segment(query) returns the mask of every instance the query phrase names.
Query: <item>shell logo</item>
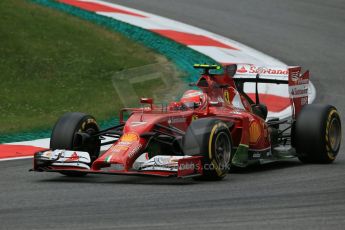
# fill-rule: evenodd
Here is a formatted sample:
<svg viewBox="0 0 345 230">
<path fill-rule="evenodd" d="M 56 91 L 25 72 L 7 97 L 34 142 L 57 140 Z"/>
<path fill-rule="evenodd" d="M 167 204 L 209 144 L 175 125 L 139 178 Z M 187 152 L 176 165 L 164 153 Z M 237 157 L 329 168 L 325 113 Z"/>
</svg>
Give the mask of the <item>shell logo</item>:
<svg viewBox="0 0 345 230">
<path fill-rule="evenodd" d="M 249 139 L 250 143 L 257 143 L 262 133 L 261 131 L 261 127 L 259 123 L 255 121 L 254 121 L 250 124 L 249 131 Z"/>
<path fill-rule="evenodd" d="M 121 137 L 121 141 L 126 142 L 131 142 L 138 141 L 139 139 L 138 135 L 135 133 L 127 133 L 125 134 Z"/>
<path fill-rule="evenodd" d="M 242 66 L 241 68 L 236 71 L 239 73 L 244 73 L 248 72 L 245 67 L 246 66 Z"/>
</svg>

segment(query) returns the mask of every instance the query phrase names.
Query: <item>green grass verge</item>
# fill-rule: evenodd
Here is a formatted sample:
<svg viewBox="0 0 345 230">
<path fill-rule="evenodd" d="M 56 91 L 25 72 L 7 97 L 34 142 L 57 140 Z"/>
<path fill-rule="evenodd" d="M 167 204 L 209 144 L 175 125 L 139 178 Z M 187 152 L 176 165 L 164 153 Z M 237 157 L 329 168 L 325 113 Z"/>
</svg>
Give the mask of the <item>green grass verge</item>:
<svg viewBox="0 0 345 230">
<path fill-rule="evenodd" d="M 69 111 L 79 111 L 92 114 L 100 120 L 104 120 L 116 116 L 117 111 L 123 105 L 119 101 L 111 80 L 112 75 L 119 71 L 158 62 L 165 59 L 151 50 L 119 34 L 89 22 L 52 9 L 41 6 L 25 0 L 0 0 L 0 79 L 1 83 L 0 98 L 0 135 L 33 130 L 48 130 L 62 113 Z M 149 81 L 138 84 L 134 91 L 147 96 L 155 94 L 154 89 L 160 85 L 161 81 Z"/>
</svg>

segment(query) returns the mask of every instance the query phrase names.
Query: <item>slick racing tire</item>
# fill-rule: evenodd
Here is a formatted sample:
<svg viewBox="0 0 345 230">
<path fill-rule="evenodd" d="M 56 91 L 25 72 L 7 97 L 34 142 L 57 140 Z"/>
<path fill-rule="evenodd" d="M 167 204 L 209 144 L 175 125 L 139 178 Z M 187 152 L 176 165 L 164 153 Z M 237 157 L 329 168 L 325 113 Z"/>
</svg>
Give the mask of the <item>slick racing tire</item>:
<svg viewBox="0 0 345 230">
<path fill-rule="evenodd" d="M 217 119 L 204 118 L 193 121 L 188 128 L 184 137 L 183 142 L 183 150 L 185 155 L 194 156 L 203 156 L 203 175 L 195 179 L 210 180 L 218 180 L 222 179 L 226 176 L 228 172 L 232 154 L 232 142 L 231 135 L 228 128 L 227 124 Z"/>
<path fill-rule="evenodd" d="M 294 129 L 294 144 L 300 161 L 304 163 L 330 163 L 334 161 L 339 151 L 341 142 L 341 122 L 340 117 L 335 107 L 330 105 L 315 104 L 311 104 L 304 107 L 298 116 Z"/>
<path fill-rule="evenodd" d="M 94 117 L 87 115 L 83 113 L 75 112 L 65 113 L 56 123 L 54 127 L 51 135 L 50 144 L 50 149 L 54 150 L 57 149 L 61 149 L 82 151 L 89 152 L 91 160 L 90 167 L 94 160 L 98 158 L 100 151 L 100 142 L 99 138 L 89 138 L 83 142 L 80 135 L 76 135 L 77 133 L 84 134 L 87 136 L 94 133 L 99 131 L 99 127 Z M 65 172 L 64 175 L 71 176 L 83 176 L 88 173 L 70 172 Z"/>
</svg>

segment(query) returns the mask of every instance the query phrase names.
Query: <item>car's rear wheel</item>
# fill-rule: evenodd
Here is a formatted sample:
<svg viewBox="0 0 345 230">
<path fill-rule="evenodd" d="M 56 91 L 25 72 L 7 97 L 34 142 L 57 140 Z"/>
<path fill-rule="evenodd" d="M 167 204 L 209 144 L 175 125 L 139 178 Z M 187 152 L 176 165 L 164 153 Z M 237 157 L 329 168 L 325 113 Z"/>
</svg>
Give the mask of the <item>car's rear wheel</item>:
<svg viewBox="0 0 345 230">
<path fill-rule="evenodd" d="M 334 161 L 339 151 L 341 142 L 341 122 L 340 117 L 335 107 L 330 105 L 315 104 L 311 104 L 304 107 L 298 117 L 294 129 L 294 144 L 300 160 L 304 163 L 330 163 Z"/>
<path fill-rule="evenodd" d="M 227 124 L 217 119 L 204 118 L 193 121 L 188 128 L 186 132 L 185 136 L 183 140 L 183 150 L 186 155 L 199 156 L 203 156 L 203 175 L 197 179 L 219 180 L 225 177 L 229 171 L 229 167 L 231 159 L 232 151 L 232 144 L 231 135 L 229 131 Z"/>
<path fill-rule="evenodd" d="M 60 149 L 83 151 L 88 152 L 90 155 L 91 161 L 90 166 L 95 159 L 99 156 L 100 150 L 100 142 L 99 138 L 87 138 L 82 141 L 83 133 L 85 137 L 89 137 L 93 134 L 99 131 L 99 127 L 94 117 L 87 115 L 83 113 L 75 112 L 64 114 L 56 123 L 51 134 L 50 145 L 51 150 Z M 87 173 L 80 172 L 65 172 L 64 175 L 71 176 L 83 176 Z"/>
</svg>

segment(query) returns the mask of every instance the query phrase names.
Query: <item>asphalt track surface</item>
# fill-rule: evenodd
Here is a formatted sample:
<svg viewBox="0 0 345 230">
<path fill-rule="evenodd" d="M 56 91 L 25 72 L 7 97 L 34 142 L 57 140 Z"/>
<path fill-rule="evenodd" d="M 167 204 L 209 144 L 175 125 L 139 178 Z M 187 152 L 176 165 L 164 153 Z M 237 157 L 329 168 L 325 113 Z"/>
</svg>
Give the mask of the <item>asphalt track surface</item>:
<svg viewBox="0 0 345 230">
<path fill-rule="evenodd" d="M 103 176 L 90 176 L 80 179 L 45 173 L 31 173 L 27 171 L 31 166 L 31 160 L 0 162 L 0 229 L 189 229 L 345 229 L 345 155 L 343 146 L 336 162 L 331 165 L 303 165 L 296 160 L 268 165 L 229 175 L 226 179 L 220 182 L 195 182 L 191 180 L 171 180 L 131 177 Z M 277 0 L 247 1 L 220 0 L 216 1 L 198 0 L 116 0 L 115 2 L 195 25 L 241 42 L 277 58 L 291 65 L 301 65 L 312 70 L 312 78 L 318 92 L 317 101 L 336 105 L 342 114 L 344 125 L 345 109 L 344 75 L 345 71 L 345 0 L 332 1 L 314 0 L 297 0 L 289 1 Z"/>
</svg>

